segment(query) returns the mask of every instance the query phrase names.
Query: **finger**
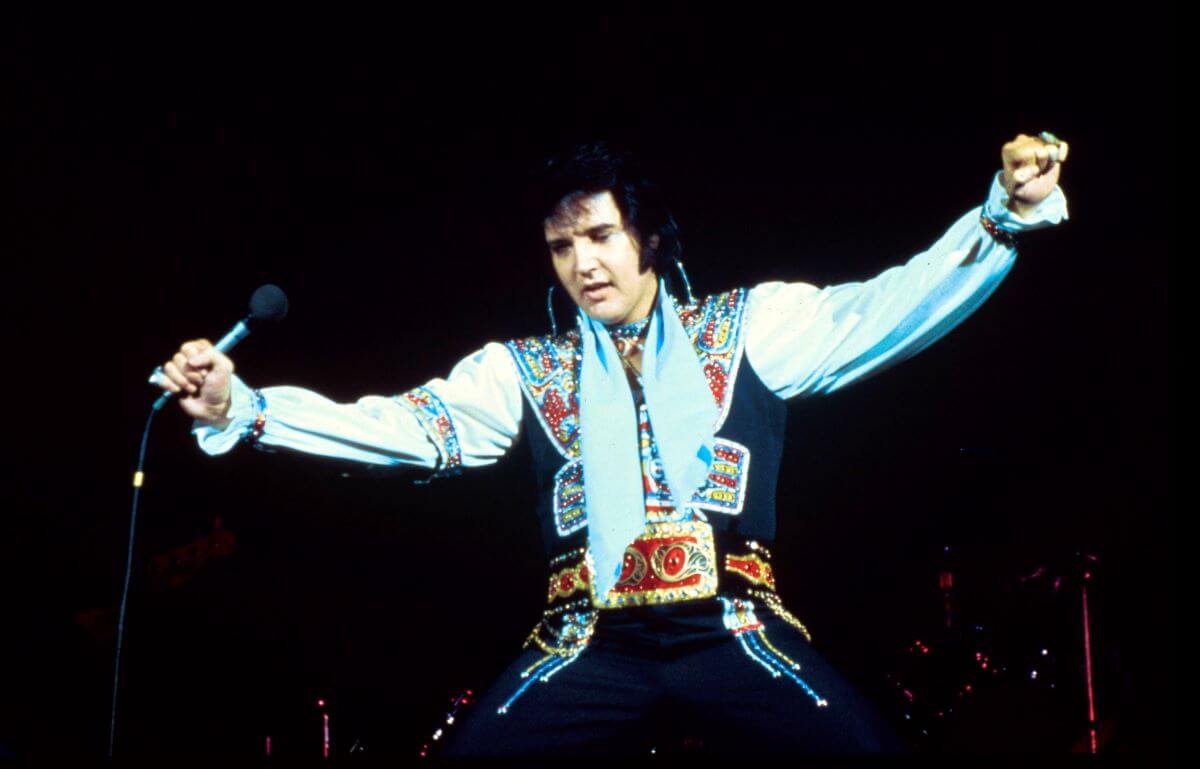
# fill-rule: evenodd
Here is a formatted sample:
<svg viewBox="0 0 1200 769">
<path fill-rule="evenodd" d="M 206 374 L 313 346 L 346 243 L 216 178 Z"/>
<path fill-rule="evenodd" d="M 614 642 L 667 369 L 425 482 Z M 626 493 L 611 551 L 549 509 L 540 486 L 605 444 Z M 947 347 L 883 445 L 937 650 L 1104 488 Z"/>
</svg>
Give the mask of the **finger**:
<svg viewBox="0 0 1200 769">
<path fill-rule="evenodd" d="M 189 393 L 194 393 L 198 390 L 197 386 L 189 382 L 187 378 L 180 370 L 173 361 L 168 361 L 163 367 L 163 372 L 176 387 L 173 392 L 185 391 Z"/>
<path fill-rule="evenodd" d="M 1053 163 L 1050 157 L 1050 153 L 1049 149 L 1050 145 L 1043 144 L 1034 148 L 1034 152 L 1035 164 L 1039 174 L 1043 174 L 1048 171 Z"/>
<path fill-rule="evenodd" d="M 211 371 L 220 371 L 225 373 L 232 374 L 235 368 L 232 360 L 214 346 L 206 351 L 198 354 L 195 359 L 197 365 L 204 368 L 207 373 Z"/>
<path fill-rule="evenodd" d="M 1037 159 L 1035 150 L 1032 142 L 1013 143 L 1008 149 L 1007 164 L 1015 184 L 1019 185 L 1027 182 L 1037 175 Z"/>
<path fill-rule="evenodd" d="M 165 365 L 161 368 L 163 375 L 157 379 L 158 386 L 167 391 L 173 393 L 179 393 L 182 388 L 165 373 Z"/>
<path fill-rule="evenodd" d="M 215 366 L 216 361 L 213 349 L 208 351 L 198 352 L 190 356 L 187 361 L 191 367 L 199 369 L 210 370 Z"/>
<path fill-rule="evenodd" d="M 1069 147 L 1068 143 L 1064 141 L 1059 143 L 1059 157 L 1058 159 L 1059 163 L 1065 162 L 1068 153 Z"/>
<path fill-rule="evenodd" d="M 1018 200 L 1030 203 L 1039 203 L 1052 193 L 1059 178 L 1061 168 L 1060 164 L 1054 164 L 1050 171 L 1040 176 L 1028 183 L 1020 186 L 1014 191 L 1013 196 Z"/>
<path fill-rule="evenodd" d="M 187 358 L 182 353 L 178 353 L 172 358 L 172 362 L 179 371 L 193 384 L 199 385 L 203 382 L 206 372 L 202 370 L 198 370 L 190 364 Z"/>
<path fill-rule="evenodd" d="M 195 340 L 190 340 L 181 345 L 180 351 L 189 357 L 213 348 L 213 345 L 206 339 L 199 339 Z"/>
<path fill-rule="evenodd" d="M 1018 186 L 1028 183 L 1038 175 L 1038 167 L 1036 162 L 1036 158 L 1029 160 L 1024 160 L 1016 165 L 1012 174 L 1014 182 Z"/>
<path fill-rule="evenodd" d="M 181 345 L 180 352 L 189 357 L 196 355 L 209 350 L 213 349 L 213 345 L 206 339 L 199 339 L 195 340 L 190 340 Z"/>
</svg>

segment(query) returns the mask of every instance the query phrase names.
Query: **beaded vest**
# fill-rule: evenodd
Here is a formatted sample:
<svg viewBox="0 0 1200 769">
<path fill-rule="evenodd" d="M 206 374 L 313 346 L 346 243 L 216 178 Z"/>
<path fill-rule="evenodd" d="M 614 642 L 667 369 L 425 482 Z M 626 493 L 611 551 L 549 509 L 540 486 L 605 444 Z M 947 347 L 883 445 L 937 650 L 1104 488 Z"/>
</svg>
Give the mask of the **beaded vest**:
<svg viewBox="0 0 1200 769">
<path fill-rule="evenodd" d="M 714 431 L 716 455 L 706 484 L 696 492 L 683 512 L 674 509 L 643 407 L 638 409 L 647 523 L 703 519 L 717 532 L 735 539 L 773 540 L 775 532 L 775 487 L 782 450 L 786 411 L 784 402 L 766 388 L 749 365 L 743 365 L 743 323 L 747 290 L 735 289 L 687 306 L 674 305 L 686 332 L 691 339 L 720 414 Z M 556 337 L 532 337 L 508 342 L 528 406 L 523 413 L 523 429 L 532 453 L 538 489 L 538 512 L 546 551 L 551 557 L 586 546 L 587 515 L 582 464 L 578 390 L 581 354 L 579 333 L 574 330 Z"/>
<path fill-rule="evenodd" d="M 738 637 L 751 656 L 793 678 L 799 666 L 753 644 L 769 644 L 754 613 L 755 600 L 808 637 L 808 630 L 784 608 L 775 592 L 775 579 L 766 545 L 775 536 L 775 490 L 781 459 L 786 416 L 785 402 L 768 389 L 744 359 L 744 320 L 748 290 L 736 289 L 684 306 L 671 302 L 693 346 L 718 409 L 714 451 L 707 481 L 681 510 L 675 507 L 658 454 L 644 402 L 635 390 L 645 505 L 646 532 L 627 548 L 619 583 L 605 597 L 594 594 L 587 544 L 587 504 L 581 449 L 579 387 L 581 343 L 578 331 L 506 342 L 514 360 L 526 402 L 521 425 L 531 450 L 538 491 L 538 514 L 549 563 L 547 608 L 525 644 L 538 646 L 545 655 L 528 674 L 545 679 L 584 651 L 603 611 L 670 611 L 688 602 L 719 601 L 724 613 L 724 627 Z M 819 705 L 823 701 L 797 678 Z"/>
</svg>

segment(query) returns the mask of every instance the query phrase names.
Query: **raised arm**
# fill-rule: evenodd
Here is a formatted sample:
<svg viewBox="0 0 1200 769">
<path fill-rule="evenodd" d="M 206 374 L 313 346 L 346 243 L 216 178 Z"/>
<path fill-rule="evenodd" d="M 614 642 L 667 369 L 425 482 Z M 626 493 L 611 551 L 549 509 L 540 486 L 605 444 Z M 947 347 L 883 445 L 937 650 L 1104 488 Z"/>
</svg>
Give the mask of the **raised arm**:
<svg viewBox="0 0 1200 769">
<path fill-rule="evenodd" d="M 1010 235 L 1058 223 L 1067 217 L 1065 196 L 1055 183 L 1037 203 L 1012 199 L 1012 172 L 997 172 L 985 205 L 963 215 L 930 249 L 868 281 L 819 288 L 805 283 L 765 283 L 751 290 L 747 303 L 746 356 L 764 383 L 782 398 L 833 392 L 912 356 L 940 338 L 980 306 L 1010 271 L 1016 256 Z"/>
<path fill-rule="evenodd" d="M 178 388 L 188 391 L 180 403 L 196 419 L 193 429 L 202 450 L 211 455 L 223 454 L 245 439 L 262 448 L 275 447 L 378 465 L 404 465 L 433 470 L 435 476 L 456 474 L 462 467 L 477 467 L 494 463 L 513 445 L 519 432 L 522 404 L 519 386 L 510 355 L 501 344 L 491 343 L 459 362 L 447 376 L 395 396 L 366 396 L 353 403 L 339 404 L 311 390 L 286 385 L 253 390 L 232 372 L 232 361 L 208 347 L 196 342 L 186 344 L 172 362 L 163 367 Z"/>
</svg>

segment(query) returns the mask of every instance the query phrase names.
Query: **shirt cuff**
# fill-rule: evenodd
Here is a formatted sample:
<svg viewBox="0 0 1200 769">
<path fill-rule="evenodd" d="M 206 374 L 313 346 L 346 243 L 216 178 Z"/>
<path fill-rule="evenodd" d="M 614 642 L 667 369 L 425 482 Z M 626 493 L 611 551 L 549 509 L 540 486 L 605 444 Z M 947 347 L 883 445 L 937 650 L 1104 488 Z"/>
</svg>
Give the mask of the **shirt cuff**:
<svg viewBox="0 0 1200 769">
<path fill-rule="evenodd" d="M 228 416 L 232 421 L 222 430 L 214 427 L 198 420 L 194 422 L 192 431 L 195 436 L 202 451 L 212 456 L 220 455 L 228 452 L 252 430 L 258 414 L 254 392 L 236 375 L 231 376 L 231 404 Z"/>
<path fill-rule="evenodd" d="M 1065 196 L 1060 186 L 1056 185 L 1051 194 L 1037 205 L 1033 211 L 1023 217 L 1010 210 L 1007 206 L 1009 197 L 1001 181 L 1002 172 L 997 172 L 994 177 L 987 200 L 983 208 L 983 214 L 990 219 L 1001 229 L 1015 233 L 1030 231 L 1056 225 L 1069 218 Z"/>
</svg>

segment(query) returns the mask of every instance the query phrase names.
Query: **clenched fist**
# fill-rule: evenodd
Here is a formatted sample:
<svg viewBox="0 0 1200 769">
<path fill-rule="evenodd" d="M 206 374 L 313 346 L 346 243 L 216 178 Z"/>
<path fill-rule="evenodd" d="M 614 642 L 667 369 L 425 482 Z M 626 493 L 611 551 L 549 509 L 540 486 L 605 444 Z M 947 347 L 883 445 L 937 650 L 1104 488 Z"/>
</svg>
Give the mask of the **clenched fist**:
<svg viewBox="0 0 1200 769">
<path fill-rule="evenodd" d="M 232 360 L 217 349 L 206 338 L 185 342 L 174 356 L 161 367 L 167 379 L 161 387 L 181 395 L 179 401 L 184 411 L 194 418 L 220 429 L 226 427 L 230 421 L 228 417 L 231 401 L 231 378 L 234 368 Z"/>
<path fill-rule="evenodd" d="M 1003 183 L 1009 198 L 1009 208 L 1021 217 L 1030 212 L 1053 191 L 1059 179 L 1062 162 L 1066 160 L 1069 148 L 1067 143 L 1050 134 L 1031 136 L 1021 134 L 1002 147 Z"/>
</svg>

